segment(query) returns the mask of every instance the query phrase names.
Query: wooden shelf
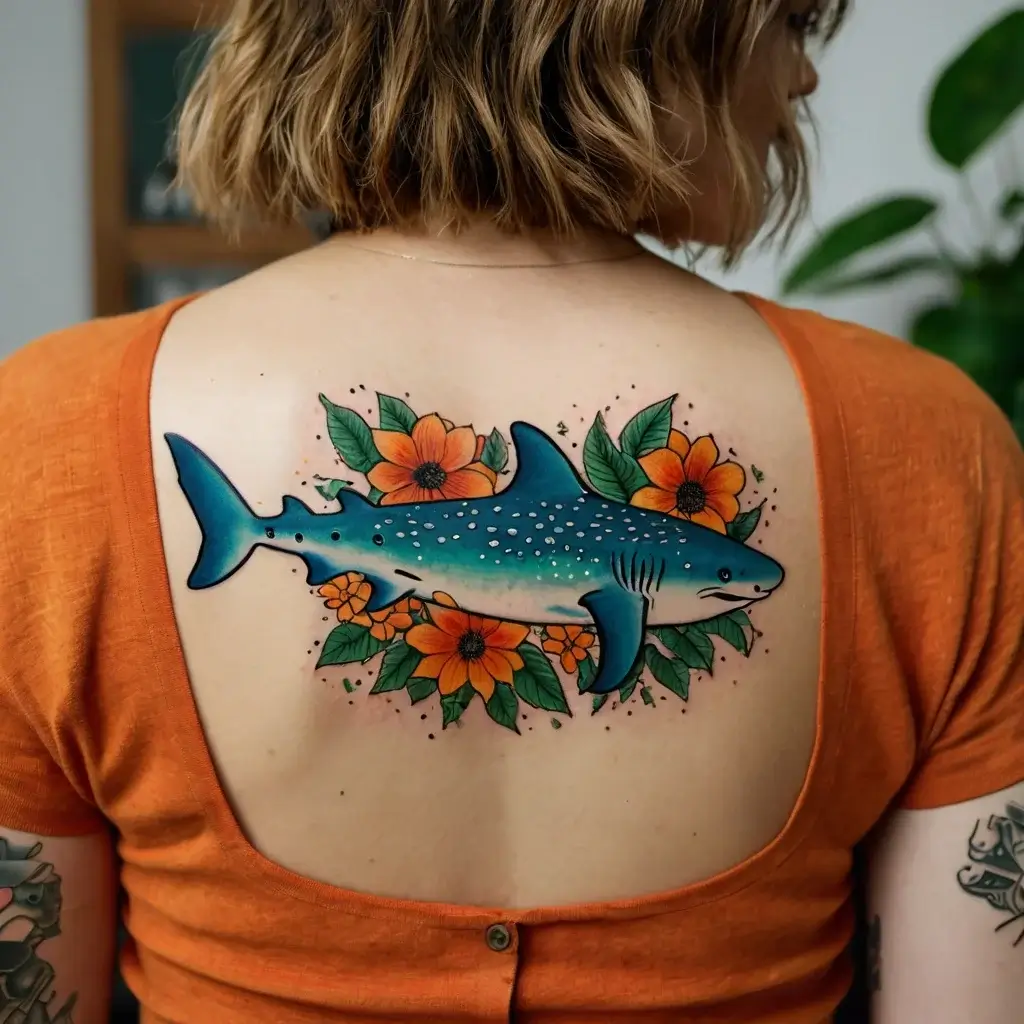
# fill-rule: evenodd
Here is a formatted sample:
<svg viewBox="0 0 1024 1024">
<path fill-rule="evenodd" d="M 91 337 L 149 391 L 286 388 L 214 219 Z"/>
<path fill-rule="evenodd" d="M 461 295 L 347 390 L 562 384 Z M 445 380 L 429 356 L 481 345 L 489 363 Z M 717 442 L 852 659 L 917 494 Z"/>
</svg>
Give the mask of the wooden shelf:
<svg viewBox="0 0 1024 1024">
<path fill-rule="evenodd" d="M 191 30 L 195 28 L 211 28 L 219 22 L 226 4 L 224 0 L 127 0 L 120 5 L 121 23 L 129 29 L 164 29 Z"/>
<path fill-rule="evenodd" d="M 189 267 L 217 264 L 257 265 L 285 257 L 310 247 L 316 240 L 310 232 L 302 227 L 267 229 L 245 233 L 238 242 L 234 242 L 212 228 L 199 224 L 136 224 L 129 226 L 127 234 L 128 259 L 135 265 Z"/>
</svg>

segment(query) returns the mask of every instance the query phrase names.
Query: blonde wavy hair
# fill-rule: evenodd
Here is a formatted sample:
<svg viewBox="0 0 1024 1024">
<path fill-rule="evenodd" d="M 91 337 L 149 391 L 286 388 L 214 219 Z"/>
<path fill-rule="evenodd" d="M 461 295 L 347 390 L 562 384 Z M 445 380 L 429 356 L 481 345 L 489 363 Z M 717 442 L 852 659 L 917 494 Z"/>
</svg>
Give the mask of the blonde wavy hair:
<svg viewBox="0 0 1024 1024">
<path fill-rule="evenodd" d="M 774 173 L 766 172 L 732 116 L 735 89 L 761 35 L 783 0 L 234 0 L 181 112 L 178 129 L 179 176 L 202 212 L 231 230 L 252 219 L 289 223 L 312 211 L 329 213 L 338 229 L 364 231 L 387 225 L 407 229 L 434 222 L 458 225 L 483 212 L 511 231 L 542 227 L 564 235 L 585 224 L 627 233 L 643 229 L 664 238 L 658 215 L 688 205 L 695 195 L 688 167 L 712 136 L 722 142 L 736 199 L 728 253 L 735 256 L 767 219 L 781 228 L 801 209 L 806 197 L 806 154 L 790 97 L 777 97 L 782 131 L 775 145 Z M 667 84 L 693 112 L 692 145 L 681 154 L 667 151 L 659 127 L 659 101 Z M 830 0 L 824 32 L 830 36 L 841 20 L 848 0 Z"/>
</svg>

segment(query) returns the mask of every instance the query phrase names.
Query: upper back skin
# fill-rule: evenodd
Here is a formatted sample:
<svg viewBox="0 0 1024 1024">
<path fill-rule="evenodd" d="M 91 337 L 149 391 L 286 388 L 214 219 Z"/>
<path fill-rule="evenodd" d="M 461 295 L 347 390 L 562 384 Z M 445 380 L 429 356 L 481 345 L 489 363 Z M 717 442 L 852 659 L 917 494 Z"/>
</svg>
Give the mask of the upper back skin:
<svg viewBox="0 0 1024 1024">
<path fill-rule="evenodd" d="M 816 736 L 821 618 L 819 515 L 813 444 L 799 384 L 782 346 L 746 303 L 654 257 L 544 269 L 466 268 L 403 260 L 331 242 L 196 300 L 175 314 L 160 347 L 152 387 L 152 431 L 159 510 L 175 609 L 195 700 L 225 794 L 252 846 L 287 869 L 345 889 L 403 899 L 517 908 L 611 900 L 672 890 L 719 875 L 767 846 L 784 828 L 804 784 Z M 508 471 L 497 476 L 495 506 L 514 479 L 517 455 L 509 427 L 524 422 L 546 434 L 582 473 L 585 438 L 600 412 L 614 441 L 635 413 L 675 395 L 671 425 L 691 442 L 712 434 L 722 460 L 744 467 L 743 512 L 766 501 L 751 548 L 783 566 L 783 585 L 747 610 L 756 633 L 749 658 L 714 636 L 714 672 L 691 671 L 688 701 L 655 680 L 649 670 L 624 706 L 615 691 L 601 709 L 559 666 L 557 637 L 548 646 L 572 715 L 537 709 L 519 696 L 515 730 L 492 720 L 478 694 L 457 723 L 444 728 L 438 692 L 413 705 L 406 691 L 371 694 L 382 661 L 316 668 L 337 617 L 296 551 L 259 548 L 237 573 L 205 590 L 187 586 L 202 539 L 164 435 L 180 435 L 208 455 L 259 517 L 279 517 L 283 495 L 295 495 L 319 514 L 339 511 L 315 490 L 320 478 L 342 478 L 367 493 L 366 468 L 339 465 L 320 395 L 379 429 L 378 395 L 402 397 L 418 418 L 437 413 L 450 429 L 470 425 L 478 436 L 497 430 L 510 446 Z M 499 559 L 468 599 L 445 587 L 464 610 L 511 621 L 535 603 L 522 574 L 505 575 Z M 667 588 L 655 597 L 649 625 L 694 619 L 684 597 Z M 365 538 L 353 538 L 351 566 L 341 536 L 336 563 L 344 571 L 365 564 Z M 552 616 L 508 634 L 539 645 Z M 428 635 L 433 605 L 427 605 L 418 637 Z M 449 471 L 467 465 L 450 451 Z M 386 456 L 395 445 L 377 435 Z M 714 615 L 731 607 L 713 599 Z"/>
</svg>

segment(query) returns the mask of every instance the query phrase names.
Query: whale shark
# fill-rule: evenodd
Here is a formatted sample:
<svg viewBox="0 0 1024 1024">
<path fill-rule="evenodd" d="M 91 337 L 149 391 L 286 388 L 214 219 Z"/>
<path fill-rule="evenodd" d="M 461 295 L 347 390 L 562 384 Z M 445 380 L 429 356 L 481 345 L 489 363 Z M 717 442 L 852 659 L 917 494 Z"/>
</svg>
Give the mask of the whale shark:
<svg viewBox="0 0 1024 1024">
<path fill-rule="evenodd" d="M 218 585 L 237 573 L 260 546 L 298 557 L 306 564 L 308 585 L 318 587 L 349 571 L 361 572 L 373 588 L 367 611 L 379 611 L 408 596 L 431 602 L 437 592 L 454 595 L 460 607 L 471 613 L 538 626 L 575 624 L 595 626 L 598 640 L 597 670 L 587 690 L 598 695 L 621 687 L 643 647 L 648 626 L 681 625 L 704 621 L 767 599 L 784 582 L 784 569 L 770 557 L 713 530 L 679 518 L 614 501 L 592 491 L 551 437 L 526 422 L 510 426 L 517 464 L 510 486 L 492 497 L 377 506 L 352 489 L 340 493 L 341 511 L 317 514 L 296 496 L 284 496 L 280 515 L 257 516 L 222 470 L 201 450 L 179 434 L 165 434 L 181 486 L 201 530 L 201 546 L 187 585 L 196 591 Z"/>
</svg>

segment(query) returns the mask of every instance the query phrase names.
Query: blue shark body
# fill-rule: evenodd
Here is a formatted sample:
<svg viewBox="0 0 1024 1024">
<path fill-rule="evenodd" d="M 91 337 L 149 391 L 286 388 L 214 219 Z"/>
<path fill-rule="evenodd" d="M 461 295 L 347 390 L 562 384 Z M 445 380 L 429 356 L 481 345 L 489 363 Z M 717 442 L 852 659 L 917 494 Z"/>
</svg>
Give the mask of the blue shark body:
<svg viewBox="0 0 1024 1024">
<path fill-rule="evenodd" d="M 546 434 L 523 422 L 510 428 L 518 461 L 511 486 L 494 497 L 375 507 L 354 491 L 341 492 L 342 511 L 318 515 L 296 497 L 286 496 L 279 516 L 257 517 L 223 473 L 205 454 L 180 435 L 166 434 L 182 486 L 202 530 L 202 545 L 188 585 L 195 590 L 218 585 L 239 570 L 257 547 L 267 547 L 303 559 L 309 586 L 319 586 L 349 571 L 360 571 L 373 586 L 368 610 L 376 611 L 410 595 L 429 601 L 437 591 L 451 594 L 468 612 L 535 625 L 595 624 L 599 636 L 598 669 L 589 691 L 606 694 L 620 687 L 643 646 L 647 627 L 703 621 L 767 598 L 784 581 L 779 563 L 737 541 L 681 519 L 615 502 L 589 491 L 566 456 Z"/>
</svg>

